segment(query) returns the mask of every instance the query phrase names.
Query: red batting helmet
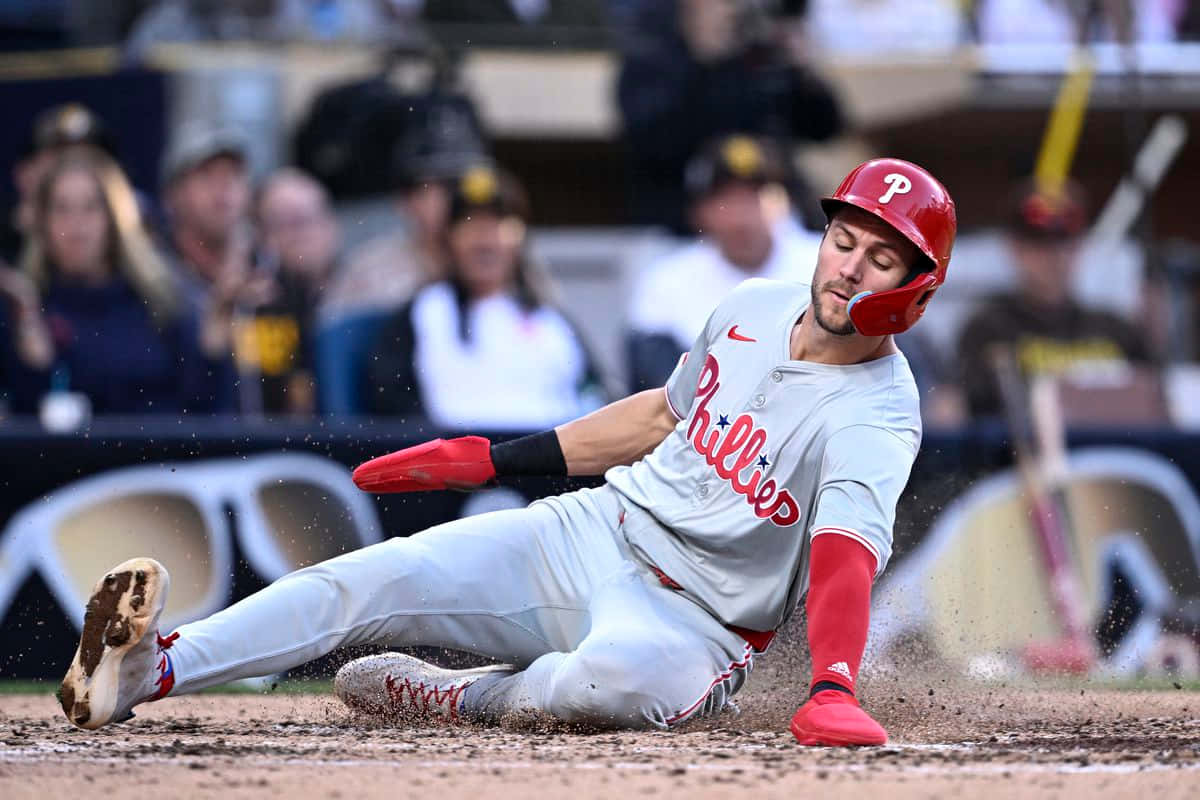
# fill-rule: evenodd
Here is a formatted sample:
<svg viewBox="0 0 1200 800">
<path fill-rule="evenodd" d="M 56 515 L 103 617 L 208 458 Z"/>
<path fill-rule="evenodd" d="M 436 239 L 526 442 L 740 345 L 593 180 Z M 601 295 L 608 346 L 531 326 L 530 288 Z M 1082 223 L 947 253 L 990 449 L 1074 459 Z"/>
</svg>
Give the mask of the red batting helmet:
<svg viewBox="0 0 1200 800">
<path fill-rule="evenodd" d="M 912 326 L 924 312 L 927 302 L 945 279 L 956 231 L 955 205 L 945 187 L 924 169 L 910 162 L 893 158 L 881 158 L 865 162 L 850 172 L 832 195 L 820 200 L 828 219 L 843 205 L 851 205 L 880 217 L 917 247 L 924 257 L 901 287 L 883 292 L 861 292 L 849 300 L 848 309 L 850 319 L 860 334 L 872 336 L 900 333 Z"/>
</svg>

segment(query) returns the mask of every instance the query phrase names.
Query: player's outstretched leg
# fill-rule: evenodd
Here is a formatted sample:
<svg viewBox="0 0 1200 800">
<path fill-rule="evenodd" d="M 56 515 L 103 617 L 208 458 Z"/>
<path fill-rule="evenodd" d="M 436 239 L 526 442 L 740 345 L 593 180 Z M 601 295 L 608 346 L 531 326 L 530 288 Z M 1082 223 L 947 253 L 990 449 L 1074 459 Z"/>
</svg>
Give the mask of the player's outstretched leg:
<svg viewBox="0 0 1200 800">
<path fill-rule="evenodd" d="M 464 717 L 463 700 L 467 689 L 478 684 L 481 688 L 516 672 L 512 666 L 500 665 L 461 670 L 444 669 L 407 655 L 391 652 L 359 658 L 343 666 L 334 678 L 334 693 L 350 708 L 391 721 L 403 722 L 420 720 L 455 723 Z"/>
<path fill-rule="evenodd" d="M 547 652 L 572 648 L 587 627 L 587 595 L 596 579 L 612 570 L 621 558 L 612 530 L 619 522 L 619 506 L 611 493 L 583 490 L 521 509 L 500 511 L 448 523 L 409 537 L 395 538 L 299 570 L 214 615 L 182 625 L 164 641 L 154 636 L 165 598 L 166 570 L 147 558 L 119 566 L 99 584 L 91 601 L 79 651 L 63 686 L 64 711 L 78 724 L 94 728 L 121 719 L 140 701 L 193 692 L 231 680 L 286 671 L 344 646 L 375 643 L 398 647 L 421 645 L 450 647 L 526 666 Z"/>
<path fill-rule="evenodd" d="M 158 620 L 166 602 L 170 579 L 166 569 L 154 559 L 136 558 L 112 568 L 95 586 L 86 608 L 80 643 L 59 691 L 59 698 L 65 714 L 72 723 L 82 728 L 92 729 L 131 717 L 134 704 L 163 697 L 172 685 L 170 659 L 165 651 L 171 643 L 158 636 Z"/>
</svg>

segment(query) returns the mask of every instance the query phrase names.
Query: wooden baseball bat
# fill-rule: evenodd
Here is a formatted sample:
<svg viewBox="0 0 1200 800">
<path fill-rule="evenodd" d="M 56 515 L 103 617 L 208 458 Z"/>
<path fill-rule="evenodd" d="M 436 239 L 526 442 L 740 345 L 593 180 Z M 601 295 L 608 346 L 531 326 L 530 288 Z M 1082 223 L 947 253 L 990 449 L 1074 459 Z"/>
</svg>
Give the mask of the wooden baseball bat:
<svg viewBox="0 0 1200 800">
<path fill-rule="evenodd" d="M 1032 531 L 1047 577 L 1050 600 L 1061 634 L 1061 640 L 1031 645 L 1025 652 L 1027 664 L 1034 670 L 1084 672 L 1096 661 L 1096 651 L 1087 620 L 1087 608 L 1076 572 L 1072 543 L 1073 534 L 1065 490 L 1067 473 L 1064 434 L 1056 387 L 1052 378 L 1042 378 L 1027 388 L 1011 347 L 998 345 L 989 354 L 1008 422 L 1017 466 L 1028 501 Z"/>
<path fill-rule="evenodd" d="M 1141 146 L 1128 173 L 1124 175 L 1107 201 L 1087 234 L 1089 243 L 1110 243 L 1119 241 L 1128 235 L 1147 202 L 1153 195 L 1188 137 L 1188 127 L 1183 118 L 1175 114 L 1165 114 L 1157 120 Z"/>
<path fill-rule="evenodd" d="M 1087 624 L 1086 607 L 1075 571 L 1070 520 L 1063 485 L 1066 472 L 1065 437 L 1057 404 L 1057 392 L 1052 382 L 1039 381 L 1037 387 L 1027 387 L 1011 347 L 999 347 L 990 355 L 1013 439 L 1016 462 L 1028 499 L 1033 532 L 1047 577 L 1050 598 L 1064 640 L 1033 648 L 1026 656 L 1030 667 L 1083 672 L 1095 661 L 1095 648 Z M 1063 78 L 1041 142 L 1034 173 L 1037 190 L 1050 198 L 1060 197 L 1071 170 L 1091 92 L 1095 69 L 1090 52 L 1081 45 L 1073 54 L 1071 67 Z"/>
<path fill-rule="evenodd" d="M 1039 192 L 1053 198 L 1060 196 L 1067 177 L 1070 173 L 1088 104 L 1095 70 L 1091 54 L 1083 47 L 1077 48 L 1073 56 L 1071 68 L 1064 77 L 1049 117 L 1039 150 L 1034 172 L 1035 181 Z"/>
</svg>

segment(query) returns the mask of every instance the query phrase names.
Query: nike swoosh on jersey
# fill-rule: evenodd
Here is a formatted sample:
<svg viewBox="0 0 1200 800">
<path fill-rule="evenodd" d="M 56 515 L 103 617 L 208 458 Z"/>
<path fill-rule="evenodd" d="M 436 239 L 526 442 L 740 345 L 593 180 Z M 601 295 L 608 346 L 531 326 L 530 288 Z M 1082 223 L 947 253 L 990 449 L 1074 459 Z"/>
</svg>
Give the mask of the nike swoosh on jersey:
<svg viewBox="0 0 1200 800">
<path fill-rule="evenodd" d="M 737 333 L 738 325 L 733 325 L 728 332 L 728 338 L 738 341 L 749 342 L 756 342 L 756 339 Z"/>
</svg>

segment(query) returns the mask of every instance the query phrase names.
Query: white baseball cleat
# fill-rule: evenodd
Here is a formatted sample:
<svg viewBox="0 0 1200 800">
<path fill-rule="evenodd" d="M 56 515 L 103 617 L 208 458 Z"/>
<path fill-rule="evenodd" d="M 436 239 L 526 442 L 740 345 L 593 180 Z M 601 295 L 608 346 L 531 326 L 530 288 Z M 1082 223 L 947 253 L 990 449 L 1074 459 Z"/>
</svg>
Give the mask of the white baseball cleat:
<svg viewBox="0 0 1200 800">
<path fill-rule="evenodd" d="M 152 558 L 136 558 L 114 567 L 95 586 L 86 608 L 80 643 L 69 669 L 61 685 L 58 696 L 66 717 L 79 728 L 92 729 L 130 718 L 134 704 L 163 697 L 174 686 L 174 673 L 166 652 L 177 635 L 166 638 L 157 635 L 157 624 L 166 602 L 170 579 L 166 568 Z"/>
<path fill-rule="evenodd" d="M 334 679 L 334 692 L 343 703 L 357 711 L 398 721 L 421 720 L 455 723 L 470 716 L 463 713 L 463 697 L 467 688 L 481 679 L 498 679 L 514 673 L 512 666 L 499 665 L 463 670 L 447 670 L 401 653 L 384 653 L 357 659 L 346 664 L 337 673 Z"/>
</svg>

